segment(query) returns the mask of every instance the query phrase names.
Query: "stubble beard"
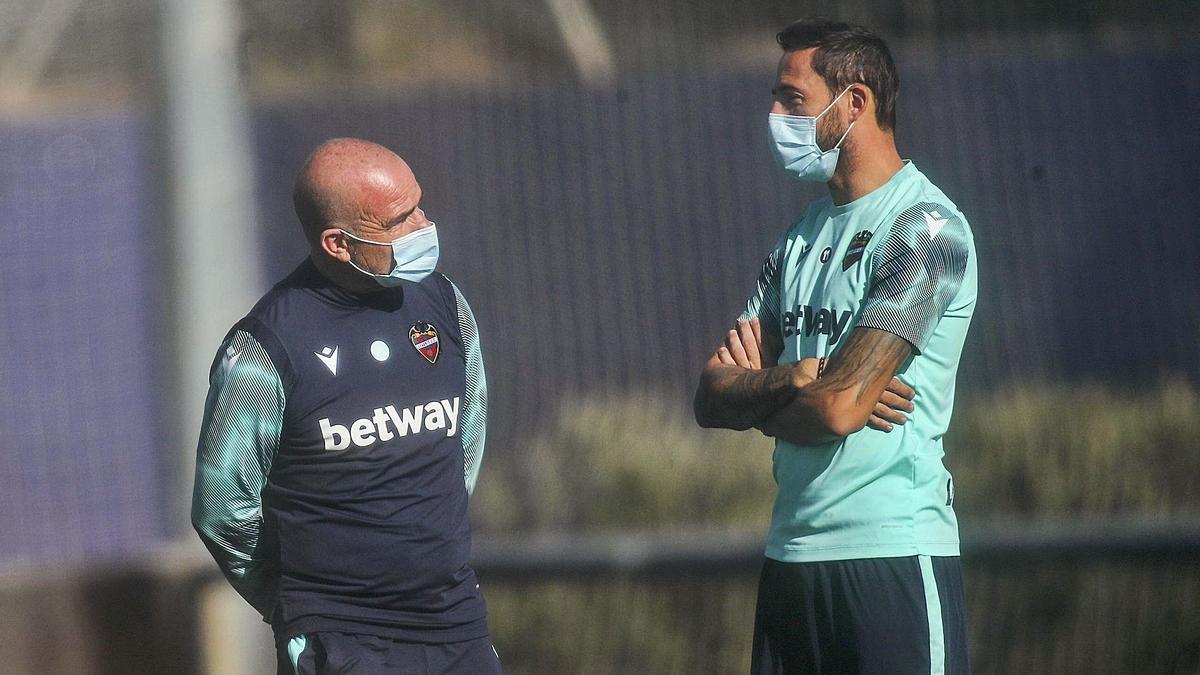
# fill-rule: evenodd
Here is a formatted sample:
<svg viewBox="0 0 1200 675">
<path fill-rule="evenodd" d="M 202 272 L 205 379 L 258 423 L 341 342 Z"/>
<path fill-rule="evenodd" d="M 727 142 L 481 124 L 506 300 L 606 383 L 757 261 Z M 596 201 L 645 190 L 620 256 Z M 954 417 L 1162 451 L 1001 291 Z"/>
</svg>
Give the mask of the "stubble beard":
<svg viewBox="0 0 1200 675">
<path fill-rule="evenodd" d="M 846 131 L 846 125 L 841 124 L 841 119 L 837 109 L 831 109 L 825 116 L 818 120 L 816 137 L 819 148 L 824 152 L 830 151 Z"/>
</svg>

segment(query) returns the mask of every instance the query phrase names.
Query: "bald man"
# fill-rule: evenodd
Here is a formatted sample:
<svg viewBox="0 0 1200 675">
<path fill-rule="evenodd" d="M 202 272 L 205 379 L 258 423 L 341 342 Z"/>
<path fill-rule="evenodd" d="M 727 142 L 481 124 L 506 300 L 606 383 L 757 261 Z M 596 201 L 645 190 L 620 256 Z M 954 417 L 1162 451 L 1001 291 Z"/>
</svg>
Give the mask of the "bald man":
<svg viewBox="0 0 1200 675">
<path fill-rule="evenodd" d="M 229 331 L 214 360 L 198 449 L 192 521 L 231 585 L 274 627 L 279 673 L 499 673 L 499 660 L 489 638 L 485 604 L 469 561 L 470 535 L 467 507 L 483 454 L 486 417 L 486 383 L 474 316 L 462 294 L 437 268 L 438 231 L 421 208 L 422 189 L 406 162 L 386 148 L 357 139 L 333 139 L 316 148 L 298 175 L 293 202 L 310 249 L 308 258 L 269 292 Z"/>
</svg>

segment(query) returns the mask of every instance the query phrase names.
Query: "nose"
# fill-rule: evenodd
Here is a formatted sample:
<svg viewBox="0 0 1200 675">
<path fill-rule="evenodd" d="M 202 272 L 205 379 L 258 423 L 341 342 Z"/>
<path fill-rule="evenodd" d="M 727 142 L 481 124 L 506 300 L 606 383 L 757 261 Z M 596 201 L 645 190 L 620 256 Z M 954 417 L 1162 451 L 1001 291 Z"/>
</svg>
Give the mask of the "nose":
<svg viewBox="0 0 1200 675">
<path fill-rule="evenodd" d="M 774 114 L 785 114 L 787 112 L 782 103 L 775 99 L 772 104 L 770 112 Z"/>
</svg>

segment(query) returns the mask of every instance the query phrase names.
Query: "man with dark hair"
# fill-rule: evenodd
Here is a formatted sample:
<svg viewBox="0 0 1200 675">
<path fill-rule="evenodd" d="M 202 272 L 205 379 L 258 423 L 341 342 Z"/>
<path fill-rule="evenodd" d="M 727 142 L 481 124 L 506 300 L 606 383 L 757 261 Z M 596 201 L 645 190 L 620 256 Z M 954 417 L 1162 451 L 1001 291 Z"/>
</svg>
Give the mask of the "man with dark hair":
<svg viewBox="0 0 1200 675">
<path fill-rule="evenodd" d="M 213 363 L 198 451 L 192 517 L 196 529 L 232 585 L 275 629 L 279 673 L 499 673 L 499 660 L 489 640 L 485 604 L 469 562 L 470 542 L 467 502 L 477 478 L 485 437 L 487 394 L 476 322 L 464 297 L 449 279 L 434 271 L 439 257 L 437 229 L 421 208 L 422 191 L 408 164 L 388 149 L 366 141 L 344 138 L 324 142 L 308 159 L 295 183 L 294 204 L 310 248 L 309 256 L 229 331 Z"/>
<path fill-rule="evenodd" d="M 769 253 L 746 310 L 704 367 L 694 406 L 701 426 L 759 430 L 775 438 L 774 473 L 778 485 L 759 591 L 752 662 L 753 673 L 965 673 L 969 672 L 953 482 L 943 463 L 942 439 L 950 421 L 957 367 L 976 299 L 976 258 L 971 230 L 960 210 L 909 161 L 900 159 L 894 137 L 898 75 L 885 43 L 862 27 L 825 21 L 799 21 L 777 34 L 782 49 L 768 124 L 774 156 L 784 171 L 798 179 L 826 182 L 830 196 L 815 201 Z"/>
</svg>

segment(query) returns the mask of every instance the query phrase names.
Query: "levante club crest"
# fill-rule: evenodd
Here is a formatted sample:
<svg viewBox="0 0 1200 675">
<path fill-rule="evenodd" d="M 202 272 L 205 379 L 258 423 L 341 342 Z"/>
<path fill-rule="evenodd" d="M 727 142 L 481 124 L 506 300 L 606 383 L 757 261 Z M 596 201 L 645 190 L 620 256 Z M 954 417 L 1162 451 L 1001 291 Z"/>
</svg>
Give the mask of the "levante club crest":
<svg viewBox="0 0 1200 675">
<path fill-rule="evenodd" d="M 413 346 L 429 363 L 435 364 L 440 352 L 440 344 L 438 332 L 435 326 L 426 322 L 418 322 L 410 328 L 410 339 Z"/>
<path fill-rule="evenodd" d="M 856 234 L 843 261 L 843 271 L 846 271 L 861 259 L 872 236 L 872 232 L 867 229 Z"/>
</svg>

